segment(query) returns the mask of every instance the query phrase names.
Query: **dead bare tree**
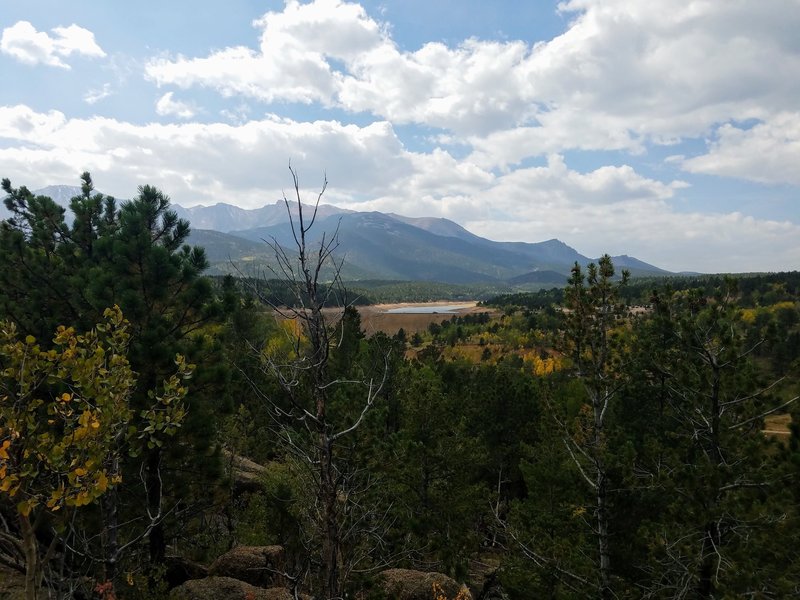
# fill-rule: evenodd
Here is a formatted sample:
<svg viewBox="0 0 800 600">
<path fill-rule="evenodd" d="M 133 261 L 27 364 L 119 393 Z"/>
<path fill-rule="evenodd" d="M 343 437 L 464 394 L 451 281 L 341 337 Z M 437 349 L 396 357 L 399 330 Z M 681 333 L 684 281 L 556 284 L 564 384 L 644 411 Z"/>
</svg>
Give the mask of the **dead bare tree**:
<svg viewBox="0 0 800 600">
<path fill-rule="evenodd" d="M 291 302 L 281 306 L 261 288 L 255 292 L 274 312 L 283 325 L 280 329 L 285 335 L 286 352 L 262 353 L 263 367 L 278 383 L 284 398 L 271 398 L 257 390 L 268 403 L 277 436 L 297 464 L 303 465 L 305 476 L 313 491 L 310 509 L 310 525 L 315 531 L 308 532 L 307 549 L 311 566 L 300 571 L 318 570 L 320 592 L 324 598 L 342 598 L 342 586 L 356 558 L 345 555 L 345 541 L 357 529 L 360 534 L 379 537 L 380 522 L 386 518 L 363 508 L 358 500 L 368 485 L 374 485 L 361 469 L 348 464 L 343 452 L 344 442 L 361 427 L 387 379 L 388 365 L 379 365 L 372 376 L 363 375 L 347 378 L 331 375 L 329 360 L 344 336 L 344 311 L 349 301 L 342 280 L 343 259 L 334 256 L 339 246 L 338 228 L 317 238 L 311 235 L 327 185 L 326 178 L 312 206 L 303 205 L 297 171 L 289 165 L 293 186 L 291 200 L 283 194 L 294 244 L 284 247 L 274 238 L 266 241 L 273 253 L 276 264 L 269 268 L 273 279 L 288 290 Z M 343 386 L 360 389 L 358 406 L 346 411 L 331 412 L 332 397 Z M 340 310 L 324 310 L 331 305 Z"/>
</svg>

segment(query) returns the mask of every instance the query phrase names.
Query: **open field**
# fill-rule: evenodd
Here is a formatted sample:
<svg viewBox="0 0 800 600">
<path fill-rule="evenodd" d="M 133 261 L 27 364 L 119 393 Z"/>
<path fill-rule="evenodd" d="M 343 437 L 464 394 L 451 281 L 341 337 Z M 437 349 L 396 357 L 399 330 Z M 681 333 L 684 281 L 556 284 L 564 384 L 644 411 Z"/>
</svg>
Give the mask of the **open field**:
<svg viewBox="0 0 800 600">
<path fill-rule="evenodd" d="M 779 439 L 787 440 L 791 433 L 789 426 L 792 419 L 790 414 L 773 414 L 765 417 L 764 429 L 762 430 L 765 435 Z"/>
<path fill-rule="evenodd" d="M 401 327 L 408 335 L 426 330 L 429 324 L 433 322 L 439 323 L 457 316 L 487 312 L 491 314 L 496 313 L 494 309 L 477 306 L 477 302 L 453 301 L 440 301 L 442 302 L 381 304 L 357 307 L 362 321 L 362 327 L 368 336 L 381 331 L 389 335 L 395 335 Z M 447 312 L 419 313 L 386 313 L 391 309 L 432 306 L 444 306 L 463 307 Z M 333 312 L 338 309 L 329 309 Z"/>
</svg>

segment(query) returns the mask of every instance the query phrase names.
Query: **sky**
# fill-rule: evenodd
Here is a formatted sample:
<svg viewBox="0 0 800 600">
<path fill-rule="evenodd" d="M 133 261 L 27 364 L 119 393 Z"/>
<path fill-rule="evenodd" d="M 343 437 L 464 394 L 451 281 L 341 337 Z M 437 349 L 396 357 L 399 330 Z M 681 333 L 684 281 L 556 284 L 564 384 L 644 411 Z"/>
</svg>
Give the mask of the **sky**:
<svg viewBox="0 0 800 600">
<path fill-rule="evenodd" d="M 82 0 L 0 0 L 0 176 L 33 189 L 55 184 L 79 185 L 79 173 L 90 170 L 97 189 L 121 198 L 134 197 L 138 185 L 154 184 L 183 206 L 224 202 L 251 209 L 275 202 L 291 184 L 290 161 L 311 200 L 328 177 L 324 202 L 351 209 L 448 218 L 492 240 L 535 242 L 558 238 L 587 256 L 627 254 L 671 271 L 732 272 L 797 270 L 800 261 L 800 0 L 581 0 L 547 1 L 477 0 L 251 1 L 143 0 L 125 3 Z"/>
</svg>

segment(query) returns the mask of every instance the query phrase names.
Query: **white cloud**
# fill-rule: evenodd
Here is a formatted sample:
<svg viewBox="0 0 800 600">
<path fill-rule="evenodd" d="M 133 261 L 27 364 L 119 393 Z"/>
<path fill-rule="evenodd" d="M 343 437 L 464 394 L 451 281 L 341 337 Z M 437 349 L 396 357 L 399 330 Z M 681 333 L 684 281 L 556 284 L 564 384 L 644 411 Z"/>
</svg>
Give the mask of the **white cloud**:
<svg viewBox="0 0 800 600">
<path fill-rule="evenodd" d="M 274 199 L 286 183 L 285 168 L 290 158 L 308 180 L 320 179 L 327 170 L 332 185 L 329 199 L 376 196 L 387 182 L 400 181 L 412 175 L 413 163 L 389 124 L 381 122 L 362 127 L 327 121 L 305 123 L 270 117 L 236 126 L 219 123 L 158 124 L 136 125 L 107 118 L 69 119 L 59 112 L 38 113 L 25 105 L 0 108 L 0 160 L 6 175 L 30 186 L 73 182 L 79 173 L 87 169 L 97 176 L 98 186 L 124 197 L 141 184 L 151 183 L 164 189 L 177 201 L 188 205 L 226 201 L 243 206 L 256 207 Z M 40 181 L 43 172 L 56 181 Z"/>
<path fill-rule="evenodd" d="M 43 64 L 65 69 L 71 69 L 69 65 L 61 59 L 77 54 L 91 57 L 105 57 L 105 53 L 96 42 L 92 32 L 75 24 L 65 27 L 57 27 L 52 29 L 53 37 L 47 33 L 37 31 L 29 21 L 19 21 L 12 26 L 4 28 L 0 40 L 0 52 L 7 54 L 26 64 L 34 65 Z"/>
<path fill-rule="evenodd" d="M 204 58 L 161 59 L 151 62 L 146 71 L 159 85 L 209 86 L 227 95 L 240 95 L 264 101 L 316 102 L 357 112 L 365 111 L 394 123 L 416 123 L 449 130 L 483 152 L 479 162 L 489 165 L 495 150 L 500 149 L 498 164 L 512 164 L 528 157 L 571 149 L 620 149 L 641 152 L 644 143 L 669 144 L 687 137 L 706 136 L 715 124 L 762 117 L 794 107 L 800 92 L 800 50 L 796 35 L 800 22 L 796 0 L 676 3 L 672 0 L 574 0 L 560 5 L 562 11 L 575 18 L 563 34 L 545 42 L 466 40 L 453 47 L 431 42 L 414 51 L 399 50 L 385 26 L 368 16 L 361 6 L 332 0 L 318 0 L 303 5 L 291 0 L 282 12 L 269 12 L 255 24 L 263 30 L 258 50 L 242 47 L 223 49 Z M 501 148 L 508 137 L 512 139 L 511 148 Z"/>
<path fill-rule="evenodd" d="M 319 102 L 329 105 L 339 86 L 336 74 L 328 61 L 328 57 L 346 61 L 378 44 L 382 36 L 379 24 L 368 18 L 362 6 L 331 0 L 321 0 L 308 4 L 290 0 L 281 12 L 268 12 L 253 24 L 262 30 L 258 52 L 243 46 L 227 48 L 204 58 L 191 59 L 180 56 L 173 60 L 162 58 L 151 61 L 146 67 L 146 75 L 160 85 L 170 84 L 185 88 L 195 85 L 202 85 L 216 89 L 225 96 L 241 95 L 265 101 Z"/>
<path fill-rule="evenodd" d="M 101 88 L 97 89 L 97 88 L 88 90 L 82 99 L 88 104 L 93 105 L 110 96 L 114 93 L 109 83 L 105 83 Z"/>
<path fill-rule="evenodd" d="M 196 110 L 189 104 L 178 100 L 173 100 L 173 92 L 167 92 L 157 100 L 155 106 L 157 114 L 164 116 L 175 116 L 182 119 L 190 119 L 196 114 Z"/>
<path fill-rule="evenodd" d="M 731 124 L 725 124 L 719 128 L 707 154 L 682 161 L 683 168 L 690 172 L 740 178 L 763 183 L 776 184 L 787 183 L 800 187 L 800 113 L 783 112 L 749 128 L 738 127 Z"/>
<path fill-rule="evenodd" d="M 64 127 L 67 122 L 65 115 L 58 111 L 50 111 L 46 113 L 39 113 L 24 105 L 0 106 L 0 138 L 5 138 L 22 143 L 35 143 L 43 141 Z"/>
</svg>

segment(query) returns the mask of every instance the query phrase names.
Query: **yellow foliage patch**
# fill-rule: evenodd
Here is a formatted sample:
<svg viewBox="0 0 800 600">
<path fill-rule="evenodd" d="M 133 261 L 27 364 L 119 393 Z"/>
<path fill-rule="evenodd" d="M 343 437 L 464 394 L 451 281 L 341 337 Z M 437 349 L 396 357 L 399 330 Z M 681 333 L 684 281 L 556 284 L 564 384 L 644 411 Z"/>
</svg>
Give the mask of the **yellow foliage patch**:
<svg viewBox="0 0 800 600">
<path fill-rule="evenodd" d="M 467 600 L 469 597 L 468 593 L 464 587 L 451 599 L 449 599 L 447 595 L 442 588 L 436 581 L 432 585 L 432 596 L 433 600 L 463 600 Z"/>
</svg>

